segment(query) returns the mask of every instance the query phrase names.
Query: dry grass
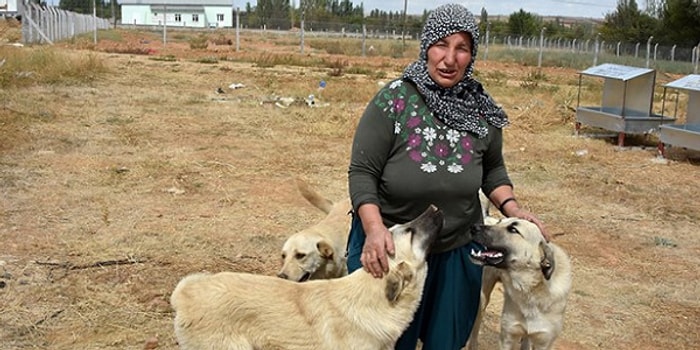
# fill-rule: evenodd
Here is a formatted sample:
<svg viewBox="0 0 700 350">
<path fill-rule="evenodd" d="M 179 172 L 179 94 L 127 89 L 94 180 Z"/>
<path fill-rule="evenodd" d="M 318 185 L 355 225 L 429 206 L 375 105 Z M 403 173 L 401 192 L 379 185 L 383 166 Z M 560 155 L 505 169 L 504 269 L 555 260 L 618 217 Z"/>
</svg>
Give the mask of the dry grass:
<svg viewBox="0 0 700 350">
<path fill-rule="evenodd" d="M 189 49 L 187 36 L 165 48 L 151 40 L 156 57 L 174 57 L 160 62 L 146 56 L 77 51 L 67 44 L 56 55 L 90 57 L 106 67 L 88 85 L 41 82 L 0 90 L 0 242 L 0 336 L 2 349 L 142 349 L 149 339 L 158 339 L 158 349 L 175 349 L 168 296 L 177 281 L 189 272 L 230 270 L 272 275 L 278 267 L 280 247 L 287 236 L 323 217 L 298 194 L 291 177 L 301 175 L 334 200 L 346 195 L 346 173 L 353 129 L 366 104 L 378 88 L 375 74 L 330 75 L 327 66 L 292 66 L 256 67 L 254 60 L 262 51 L 294 56 L 297 47 L 243 37 L 243 52 Z M 698 272 L 700 243 L 696 228 L 698 220 L 698 154 L 672 148 L 669 161 L 657 161 L 654 137 L 629 137 L 630 146 L 619 150 L 609 137 L 573 137 L 573 116 L 578 78 L 575 70 L 552 68 L 536 72 L 517 64 L 479 62 L 479 77 L 511 116 L 512 124 L 506 130 L 505 154 L 521 201 L 545 219 L 557 242 L 571 253 L 574 266 L 574 285 L 563 334 L 556 349 L 691 349 L 700 341 L 695 329 L 700 320 Z M 406 59 L 346 57 L 356 72 L 382 70 L 387 80 L 398 75 Z M 313 93 L 327 107 L 309 108 L 301 103 L 282 109 L 269 102 L 280 96 L 303 97 Z M 493 346 L 497 338 L 496 302 L 488 314 L 484 340 Z M 594 104 L 599 92 L 591 82 L 581 97 Z M 308 53 L 308 60 L 334 60 L 326 53 Z M 212 64 L 198 63 L 199 58 L 225 57 Z M 142 40 L 149 33 L 139 33 L 123 41 Z M 230 83 L 244 83 L 243 89 L 228 90 Z M 320 79 L 329 83 L 322 92 L 317 89 Z M 598 131 L 585 129 L 586 134 L 604 135 Z"/>
</svg>

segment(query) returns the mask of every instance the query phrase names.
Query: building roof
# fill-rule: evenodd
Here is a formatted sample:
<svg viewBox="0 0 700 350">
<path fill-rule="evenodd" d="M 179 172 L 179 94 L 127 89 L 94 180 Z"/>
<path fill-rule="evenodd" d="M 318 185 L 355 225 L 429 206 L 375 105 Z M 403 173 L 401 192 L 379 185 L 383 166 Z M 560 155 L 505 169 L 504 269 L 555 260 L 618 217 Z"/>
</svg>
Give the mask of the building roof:
<svg viewBox="0 0 700 350">
<path fill-rule="evenodd" d="M 665 87 L 675 88 L 677 89 L 693 91 L 700 91 L 700 75 L 692 74 L 671 82 L 665 85 Z"/>
<path fill-rule="evenodd" d="M 633 79 L 646 74 L 654 72 L 654 69 L 636 67 L 606 63 L 601 65 L 592 67 L 580 72 L 580 74 L 608 78 L 625 81 Z"/>
<path fill-rule="evenodd" d="M 118 0 L 119 4 L 124 5 L 164 5 L 171 6 L 169 5 L 180 6 L 186 5 L 203 6 L 229 6 L 233 7 L 234 3 L 234 0 Z"/>
</svg>

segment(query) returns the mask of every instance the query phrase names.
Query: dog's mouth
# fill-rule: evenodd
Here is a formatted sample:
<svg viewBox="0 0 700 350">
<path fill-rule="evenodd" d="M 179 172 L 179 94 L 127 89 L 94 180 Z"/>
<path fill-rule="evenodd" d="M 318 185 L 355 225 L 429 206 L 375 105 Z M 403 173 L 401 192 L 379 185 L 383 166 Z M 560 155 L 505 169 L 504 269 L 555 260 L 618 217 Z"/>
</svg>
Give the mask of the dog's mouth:
<svg viewBox="0 0 700 350">
<path fill-rule="evenodd" d="M 501 267 L 505 261 L 505 257 L 507 252 L 503 249 L 496 248 L 484 246 L 479 250 L 473 248 L 470 253 L 470 258 L 472 262 L 478 265 L 485 265 L 497 267 Z"/>
<path fill-rule="evenodd" d="M 298 281 L 299 282 L 304 282 L 310 279 L 311 275 L 311 273 L 309 272 L 305 272 Z"/>
</svg>

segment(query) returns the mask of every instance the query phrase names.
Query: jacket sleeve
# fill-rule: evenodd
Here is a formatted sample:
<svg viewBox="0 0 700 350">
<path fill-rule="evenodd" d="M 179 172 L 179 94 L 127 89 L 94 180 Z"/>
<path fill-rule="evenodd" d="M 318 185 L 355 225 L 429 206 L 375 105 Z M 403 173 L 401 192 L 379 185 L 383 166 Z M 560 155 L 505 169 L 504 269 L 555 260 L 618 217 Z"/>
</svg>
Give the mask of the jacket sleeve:
<svg viewBox="0 0 700 350">
<path fill-rule="evenodd" d="M 513 185 L 508 175 L 502 151 L 503 141 L 503 136 L 502 129 L 491 126 L 489 126 L 489 145 L 484 155 L 483 162 L 483 170 L 482 191 L 488 195 L 496 188 L 500 186 L 505 185 L 513 187 Z"/>
<path fill-rule="evenodd" d="M 353 140 L 348 176 L 350 197 L 355 211 L 361 204 L 370 203 L 380 206 L 378 192 L 384 167 L 390 155 L 395 136 L 394 131 L 394 120 L 391 116 L 390 93 L 386 87 L 379 91 L 366 108 L 358 123 Z"/>
</svg>

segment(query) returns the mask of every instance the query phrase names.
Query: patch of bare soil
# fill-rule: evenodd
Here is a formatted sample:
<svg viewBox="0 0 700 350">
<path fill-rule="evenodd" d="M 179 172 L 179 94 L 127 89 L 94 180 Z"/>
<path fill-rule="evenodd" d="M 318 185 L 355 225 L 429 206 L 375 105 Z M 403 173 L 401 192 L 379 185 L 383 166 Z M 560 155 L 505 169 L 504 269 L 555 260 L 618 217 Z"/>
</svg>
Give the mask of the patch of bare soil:
<svg viewBox="0 0 700 350">
<path fill-rule="evenodd" d="M 3 92 L 0 120 L 0 322 L 0 349 L 176 349 L 168 297 L 178 280 L 192 271 L 241 271 L 272 276 L 279 266 L 281 245 L 289 234 L 312 224 L 324 215 L 299 196 L 291 177 L 300 175 L 333 200 L 347 196 L 346 176 L 353 129 L 364 108 L 377 89 L 377 80 L 365 75 L 329 76 L 326 67 L 259 67 L 242 61 L 224 60 L 209 64 L 192 59 L 201 54 L 181 46 L 174 61 L 157 61 L 146 55 L 98 53 L 111 72 L 96 82 L 85 86 L 38 86 Z M 525 88 L 518 82 L 527 81 L 531 68 L 495 62 L 480 62 L 478 68 L 482 81 L 509 113 L 512 123 L 505 131 L 505 153 L 520 202 L 544 218 L 557 243 L 573 256 L 574 282 L 564 330 L 556 349 L 692 349 L 699 343 L 700 305 L 697 267 L 700 263 L 700 236 L 696 235 L 700 207 L 697 153 L 673 148 L 667 160 L 658 159 L 654 137 L 627 137 L 628 146 L 619 149 L 610 138 L 573 136 L 577 73 L 567 69 L 543 69 L 548 83 Z M 499 297 L 493 297 L 482 339 L 493 349 L 497 341 Z M 325 107 L 311 108 L 300 102 L 283 109 L 270 102 L 281 96 L 299 99 L 313 93 Z M 402 62 L 387 60 L 385 67 L 400 67 Z M 328 82 L 324 91 L 317 90 L 320 79 Z M 400 72 L 385 68 L 387 79 Z M 228 89 L 232 83 L 244 84 L 243 89 Z M 595 104 L 594 92 L 582 96 Z"/>
</svg>

